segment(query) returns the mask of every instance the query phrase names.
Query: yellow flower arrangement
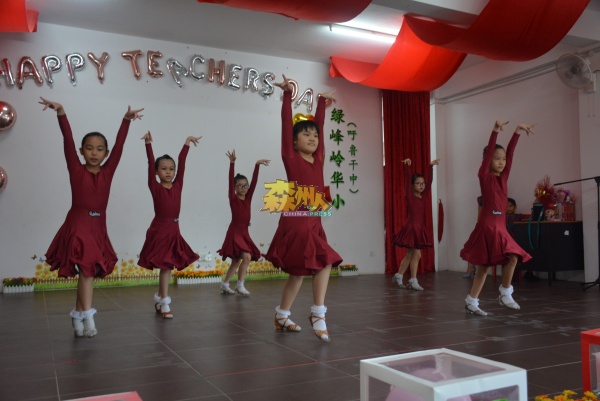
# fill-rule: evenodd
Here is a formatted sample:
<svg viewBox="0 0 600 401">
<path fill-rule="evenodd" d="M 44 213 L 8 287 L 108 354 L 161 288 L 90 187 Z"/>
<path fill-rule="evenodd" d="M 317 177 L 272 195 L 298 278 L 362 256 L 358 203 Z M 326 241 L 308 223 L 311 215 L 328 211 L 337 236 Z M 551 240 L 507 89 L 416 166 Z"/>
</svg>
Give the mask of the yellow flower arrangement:
<svg viewBox="0 0 600 401">
<path fill-rule="evenodd" d="M 357 266 L 353 264 L 347 264 L 345 265 L 340 265 L 338 266 L 339 270 L 348 271 L 354 271 L 358 270 Z"/>
<path fill-rule="evenodd" d="M 590 391 L 586 391 L 581 398 L 575 397 L 578 395 L 574 391 L 568 390 L 564 390 L 562 393 L 551 398 L 546 395 L 540 395 L 535 397 L 535 401 L 597 401 L 598 397 L 594 393 Z"/>
</svg>

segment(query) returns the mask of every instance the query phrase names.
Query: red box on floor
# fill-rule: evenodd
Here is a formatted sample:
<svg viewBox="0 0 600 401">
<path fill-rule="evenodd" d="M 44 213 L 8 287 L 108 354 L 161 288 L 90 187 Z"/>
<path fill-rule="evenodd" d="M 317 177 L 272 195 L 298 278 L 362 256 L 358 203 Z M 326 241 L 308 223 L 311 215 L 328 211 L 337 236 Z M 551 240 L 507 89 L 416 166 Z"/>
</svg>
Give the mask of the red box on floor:
<svg viewBox="0 0 600 401">
<path fill-rule="evenodd" d="M 600 329 L 595 329 L 581 332 L 581 346 L 582 366 L 583 388 L 584 391 L 592 391 L 597 392 L 600 388 Z"/>
</svg>

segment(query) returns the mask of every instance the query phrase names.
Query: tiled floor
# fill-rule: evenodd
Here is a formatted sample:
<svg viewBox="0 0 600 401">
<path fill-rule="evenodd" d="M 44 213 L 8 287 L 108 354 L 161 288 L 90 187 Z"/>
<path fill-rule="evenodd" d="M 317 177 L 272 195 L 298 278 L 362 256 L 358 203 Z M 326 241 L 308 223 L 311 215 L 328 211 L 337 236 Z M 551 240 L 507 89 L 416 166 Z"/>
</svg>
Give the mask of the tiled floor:
<svg viewBox="0 0 600 401">
<path fill-rule="evenodd" d="M 359 363 L 361 359 L 425 349 L 445 347 L 528 369 L 529 396 L 581 388 L 580 331 L 600 327 L 600 290 L 596 287 L 584 292 L 578 283 L 556 282 L 550 287 L 545 281 L 516 283 L 515 298 L 523 308 L 517 312 L 509 311 L 496 303 L 497 287 L 489 278 L 482 295 L 482 308 L 491 313 L 487 318 L 465 315 L 463 300 L 471 283 L 456 272 L 442 272 L 422 277 L 420 281 L 426 290 L 420 293 L 397 289 L 385 275 L 331 278 L 327 299 L 328 327 L 333 340 L 330 344 L 321 343 L 311 331 L 307 319 L 312 298 L 310 281 L 304 284 L 294 306 L 292 318 L 304 327 L 302 333 L 277 333 L 273 326 L 274 307 L 278 304 L 283 282 L 279 280 L 247 282 L 251 297 L 219 295 L 216 284 L 171 287 L 175 319 L 166 321 L 154 314 L 151 287 L 100 289 L 95 290 L 94 307 L 100 310 L 95 319 L 100 333 L 93 339 L 74 339 L 68 313 L 74 303 L 75 291 L 60 291 L 0 295 L 0 401 L 20 400 L 58 401 L 136 390 L 144 401 L 199 400 L 214 401 L 293 400 L 359 400 Z"/>
</svg>

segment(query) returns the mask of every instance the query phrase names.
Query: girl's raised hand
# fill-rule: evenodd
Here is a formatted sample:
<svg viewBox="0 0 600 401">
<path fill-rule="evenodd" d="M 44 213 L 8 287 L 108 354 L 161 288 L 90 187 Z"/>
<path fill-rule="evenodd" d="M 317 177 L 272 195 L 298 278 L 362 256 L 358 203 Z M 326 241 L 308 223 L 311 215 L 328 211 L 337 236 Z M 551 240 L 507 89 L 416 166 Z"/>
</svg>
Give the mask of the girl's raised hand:
<svg viewBox="0 0 600 401">
<path fill-rule="evenodd" d="M 405 159 L 401 162 L 404 163 L 406 165 L 410 166 L 411 164 L 411 159 L 409 158 Z"/>
<path fill-rule="evenodd" d="M 285 91 L 292 91 L 293 89 L 291 82 L 287 78 L 286 76 L 282 74 L 283 80 L 283 82 L 275 83 L 272 84 L 276 86 L 277 86 L 284 90 Z"/>
<path fill-rule="evenodd" d="M 130 105 L 129 107 L 128 105 L 128 109 L 124 117 L 126 119 L 134 121 L 134 120 L 138 119 L 142 120 L 140 119 L 144 116 L 140 114 L 139 113 L 144 110 L 144 108 L 132 110 Z"/>
<path fill-rule="evenodd" d="M 318 95 L 328 100 L 330 100 L 335 103 L 336 101 L 336 100 L 333 95 L 334 95 L 335 91 L 336 90 L 334 90 L 326 92 L 322 93 L 321 93 Z"/>
<path fill-rule="evenodd" d="M 533 129 L 533 127 L 537 124 L 528 125 L 530 124 L 520 124 L 516 126 L 515 132 L 517 132 L 520 130 L 522 130 L 526 132 L 528 136 L 534 134 Z"/>
<path fill-rule="evenodd" d="M 502 121 L 498 120 L 495 122 L 494 131 L 502 131 L 504 126 L 510 122 L 508 121 L 504 122 Z"/>
<path fill-rule="evenodd" d="M 186 138 L 185 145 L 190 146 L 191 142 L 192 143 L 194 144 L 194 146 L 198 146 L 197 145 L 202 137 L 203 136 L 195 137 L 193 136 L 189 136 Z"/>
<path fill-rule="evenodd" d="M 226 154 L 230 161 L 230 163 L 234 163 L 236 159 L 235 149 L 231 152 L 227 151 Z"/>
<path fill-rule="evenodd" d="M 434 159 L 436 160 L 432 160 L 430 164 L 432 166 L 434 166 L 439 165 L 440 159 Z"/>
<path fill-rule="evenodd" d="M 153 140 L 150 131 L 149 131 L 140 139 L 144 140 L 145 144 L 150 144 Z"/>
<path fill-rule="evenodd" d="M 270 160 L 265 159 L 261 159 L 257 161 L 256 164 L 261 165 L 268 166 L 270 162 Z"/>
<path fill-rule="evenodd" d="M 43 111 L 49 108 L 54 110 L 56 111 L 58 115 L 63 115 L 65 114 L 63 106 L 60 103 L 51 101 L 44 98 L 40 96 L 41 101 L 37 102 L 40 104 L 44 105 Z"/>
</svg>

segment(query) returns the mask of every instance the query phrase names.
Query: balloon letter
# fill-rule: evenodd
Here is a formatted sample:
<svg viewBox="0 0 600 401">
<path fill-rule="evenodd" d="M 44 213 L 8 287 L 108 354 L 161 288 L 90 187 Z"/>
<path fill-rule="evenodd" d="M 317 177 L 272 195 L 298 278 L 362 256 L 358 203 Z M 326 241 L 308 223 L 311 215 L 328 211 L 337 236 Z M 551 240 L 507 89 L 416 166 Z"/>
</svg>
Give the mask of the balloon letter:
<svg viewBox="0 0 600 401">
<path fill-rule="evenodd" d="M 15 82 L 12 74 L 11 67 L 9 60 L 5 57 L 2 61 L 3 68 L 0 67 L 0 77 L 5 77 L 7 86 L 14 86 Z"/>
<path fill-rule="evenodd" d="M 62 67 L 62 63 L 61 59 L 54 55 L 47 56 L 43 56 L 41 60 L 42 65 L 42 69 L 47 82 L 48 86 L 52 87 L 54 82 L 52 75 L 53 72 L 59 71 Z"/>
<path fill-rule="evenodd" d="M 218 68 L 215 68 L 215 61 L 212 57 L 210 60 L 209 58 L 209 66 L 208 81 L 210 82 L 214 82 L 215 74 L 219 75 L 218 76 L 218 83 L 222 86 L 225 80 L 225 61 L 221 60 L 219 61 Z"/>
<path fill-rule="evenodd" d="M 136 78 L 136 79 L 140 79 L 140 71 L 137 62 L 137 58 L 142 54 L 141 50 L 134 50 L 132 51 L 122 52 L 121 54 L 123 58 L 130 60 L 132 67 L 133 73 Z"/>
<path fill-rule="evenodd" d="M 267 72 L 263 75 L 262 82 L 264 85 L 263 90 L 262 88 L 261 95 L 266 98 L 265 99 L 270 96 L 274 93 L 274 87 L 272 83 L 275 78 L 274 74 L 270 72 Z"/>
<path fill-rule="evenodd" d="M 258 87 L 257 82 L 260 77 L 259 73 L 256 69 L 252 68 L 247 68 L 246 71 L 246 78 L 244 86 L 245 90 L 246 89 L 252 88 L 252 91 L 258 91 Z"/>
<path fill-rule="evenodd" d="M 205 74 L 203 73 L 197 74 L 196 71 L 196 63 L 201 63 L 202 65 L 205 61 L 204 58 L 200 55 L 195 55 L 191 58 L 190 63 L 189 72 L 192 77 L 196 80 L 201 80 L 205 78 Z"/>
<path fill-rule="evenodd" d="M 297 107 L 303 103 L 306 103 L 309 112 L 312 111 L 313 103 L 313 98 L 314 94 L 313 89 L 309 88 L 307 88 L 298 99 L 296 102 Z"/>
<path fill-rule="evenodd" d="M 19 89 L 22 89 L 23 83 L 26 78 L 33 78 L 37 84 L 42 84 L 43 80 L 41 75 L 35 64 L 31 58 L 27 56 L 21 58 L 18 66 L 17 77 L 17 85 Z"/>
<path fill-rule="evenodd" d="M 104 67 L 109 57 L 108 53 L 104 52 L 103 52 L 101 57 L 98 60 L 93 53 L 90 52 L 87 54 L 89 59 L 93 62 L 97 70 L 97 76 L 101 84 L 103 83 L 104 79 Z"/>
<path fill-rule="evenodd" d="M 67 62 L 67 69 L 72 85 L 75 86 L 77 82 L 75 71 L 83 68 L 85 64 L 85 61 L 82 55 L 77 53 L 73 53 L 66 56 Z"/>
<path fill-rule="evenodd" d="M 167 68 L 175 82 L 177 83 L 179 87 L 182 87 L 180 76 L 188 76 L 189 72 L 180 62 L 172 58 L 167 60 Z"/>
<path fill-rule="evenodd" d="M 159 65 L 155 58 L 159 58 L 163 56 L 161 52 L 157 51 L 148 51 L 147 56 L 147 62 L 148 74 L 154 78 L 158 78 L 162 76 L 162 71 L 156 69 Z"/>
<path fill-rule="evenodd" d="M 242 67 L 238 65 L 232 65 L 230 71 L 230 77 L 228 82 L 228 86 L 233 88 L 237 90 L 238 89 L 240 89 L 240 85 L 235 82 L 238 78 L 239 80 L 239 75 L 236 74 L 237 71 L 241 71 Z"/>
</svg>

